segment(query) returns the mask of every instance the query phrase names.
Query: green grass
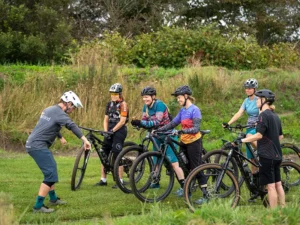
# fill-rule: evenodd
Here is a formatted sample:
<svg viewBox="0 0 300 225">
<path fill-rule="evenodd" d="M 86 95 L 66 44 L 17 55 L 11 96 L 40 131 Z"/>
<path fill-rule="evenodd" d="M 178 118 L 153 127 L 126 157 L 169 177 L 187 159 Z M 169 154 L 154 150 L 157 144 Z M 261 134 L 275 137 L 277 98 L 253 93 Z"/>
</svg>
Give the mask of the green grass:
<svg viewBox="0 0 300 225">
<path fill-rule="evenodd" d="M 287 207 L 282 210 L 268 210 L 263 207 L 260 202 L 250 204 L 247 201 L 249 194 L 244 185 L 242 189 L 242 195 L 239 207 L 233 210 L 229 207 L 226 200 L 221 202 L 221 204 L 210 204 L 201 208 L 193 214 L 189 212 L 183 200 L 176 197 L 172 194 L 161 203 L 151 204 L 143 204 L 130 194 L 125 194 L 119 190 L 110 188 L 113 184 L 112 177 L 108 175 L 108 181 L 109 185 L 106 187 L 97 187 L 93 185 L 99 180 L 100 168 L 100 164 L 97 157 L 90 158 L 89 164 L 81 188 L 74 192 L 70 190 L 70 179 L 75 157 L 73 156 L 55 156 L 58 166 L 60 182 L 56 186 L 58 195 L 69 203 L 65 206 L 56 207 L 56 212 L 49 215 L 32 214 L 32 210 L 40 183 L 43 177 L 32 158 L 27 154 L 17 154 L 12 152 L 0 151 L 0 167 L 3 171 L 0 175 L 0 190 L 9 198 L 4 198 L 13 204 L 14 217 L 17 222 L 24 224 L 118 224 L 210 224 L 212 223 L 221 224 L 300 224 L 299 212 L 300 214 L 299 201 L 300 191 L 298 187 L 293 189 L 287 196 Z M 178 184 L 176 184 L 172 191 L 178 189 Z M 49 202 L 47 197 L 45 203 Z"/>
</svg>

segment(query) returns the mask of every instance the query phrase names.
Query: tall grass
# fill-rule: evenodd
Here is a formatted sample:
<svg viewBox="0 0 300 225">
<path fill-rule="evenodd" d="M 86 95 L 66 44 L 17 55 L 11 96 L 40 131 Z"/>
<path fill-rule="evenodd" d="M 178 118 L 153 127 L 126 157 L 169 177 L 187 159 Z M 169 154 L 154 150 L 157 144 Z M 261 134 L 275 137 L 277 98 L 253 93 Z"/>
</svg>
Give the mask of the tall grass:
<svg viewBox="0 0 300 225">
<path fill-rule="evenodd" d="M 8 195 L 2 192 L 0 192 L 0 224 L 3 225 L 10 225 L 17 224 L 15 220 L 14 214 L 13 211 L 13 203 L 12 205 L 11 200 L 8 196 Z"/>
<path fill-rule="evenodd" d="M 219 139 L 224 133 L 220 125 L 223 121 L 228 121 L 239 108 L 245 96 L 242 84 L 247 79 L 252 77 L 258 79 L 260 88 L 268 88 L 276 92 L 276 111 L 280 113 L 291 112 L 292 120 L 284 119 L 284 129 L 289 133 L 288 137 L 299 143 L 300 133 L 297 128 L 300 117 L 299 93 L 300 89 L 300 71 L 285 71 L 274 68 L 264 70 L 242 71 L 235 71 L 217 67 L 204 67 L 198 66 L 166 70 L 159 67 L 138 69 L 139 68 L 122 67 L 115 64 L 105 55 L 101 58 L 95 54 L 86 53 L 76 59 L 73 66 L 64 66 L 57 69 L 50 67 L 46 70 L 39 70 L 35 72 L 22 67 L 24 82 L 5 82 L 0 94 L 0 121 L 2 133 L 9 131 L 15 135 L 15 139 L 25 140 L 26 135 L 35 125 L 41 112 L 44 108 L 57 103 L 63 92 L 71 90 L 78 94 L 85 108 L 80 109 L 71 116 L 78 124 L 101 129 L 105 111 L 105 105 L 110 99 L 108 89 L 115 82 L 121 82 L 124 88 L 123 94 L 129 106 L 130 116 L 140 117 L 143 103 L 139 93 L 143 87 L 150 85 L 157 89 L 157 97 L 167 103 L 173 115 L 177 114 L 179 107 L 175 100 L 170 94 L 180 85 L 188 84 L 192 87 L 196 102 L 203 114 L 202 129 L 211 129 L 212 133 L 208 137 L 212 139 Z M 0 71 L 4 70 L 7 77 L 13 76 L 8 66 L 1 66 Z M 129 131 L 129 139 L 136 139 L 135 132 Z M 246 115 L 240 122 L 246 122 Z"/>
</svg>

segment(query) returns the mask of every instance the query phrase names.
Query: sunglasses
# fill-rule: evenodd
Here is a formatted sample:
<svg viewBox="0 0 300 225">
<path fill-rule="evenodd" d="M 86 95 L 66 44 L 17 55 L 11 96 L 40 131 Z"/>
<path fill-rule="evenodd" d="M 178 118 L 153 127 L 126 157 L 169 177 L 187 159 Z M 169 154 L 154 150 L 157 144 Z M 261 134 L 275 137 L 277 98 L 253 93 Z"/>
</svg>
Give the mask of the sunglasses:
<svg viewBox="0 0 300 225">
<path fill-rule="evenodd" d="M 119 96 L 119 93 L 112 93 L 109 95 L 114 96 Z"/>
</svg>

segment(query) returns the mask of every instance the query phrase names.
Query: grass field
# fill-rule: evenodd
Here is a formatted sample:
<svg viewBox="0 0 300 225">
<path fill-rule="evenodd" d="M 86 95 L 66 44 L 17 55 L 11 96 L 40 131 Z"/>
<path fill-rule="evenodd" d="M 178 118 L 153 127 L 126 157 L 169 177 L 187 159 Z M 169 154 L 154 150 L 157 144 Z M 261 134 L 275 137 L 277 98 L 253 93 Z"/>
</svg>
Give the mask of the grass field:
<svg viewBox="0 0 300 225">
<path fill-rule="evenodd" d="M 11 218 L 9 222 L 5 224 L 13 224 L 13 222 L 23 224 L 212 224 L 210 223 L 220 224 L 299 224 L 300 204 L 299 200 L 300 192 L 299 187 L 295 187 L 287 196 L 287 207 L 282 210 L 268 210 L 263 207 L 260 201 L 256 203 L 247 203 L 249 193 L 243 186 L 242 191 L 242 195 L 239 207 L 233 210 L 231 209 L 226 201 L 222 201 L 214 205 L 210 204 L 201 208 L 193 214 L 188 210 L 182 198 L 178 198 L 172 194 L 161 203 L 149 204 L 143 204 L 130 194 L 125 194 L 119 190 L 110 188 L 113 185 L 112 176 L 108 177 L 108 187 L 97 187 L 93 185 L 98 181 L 100 172 L 100 164 L 98 159 L 94 154 L 90 161 L 81 188 L 74 192 L 70 190 L 70 179 L 75 157 L 70 155 L 68 156 L 55 155 L 58 165 L 60 182 L 56 186 L 58 195 L 69 203 L 65 206 L 56 207 L 56 212 L 49 215 L 33 214 L 32 210 L 40 183 L 43 177 L 35 163 L 28 154 L 16 153 L 4 151 L 0 151 L 0 167 L 2 171 L 0 175 L 0 188 L 1 192 L 0 197 L 0 217 L 2 212 L 4 216 L 2 220 Z M 174 191 L 179 187 L 177 183 L 172 191 Z M 47 197 L 45 203 L 49 202 Z M 12 203 L 13 207 L 8 203 Z"/>
</svg>

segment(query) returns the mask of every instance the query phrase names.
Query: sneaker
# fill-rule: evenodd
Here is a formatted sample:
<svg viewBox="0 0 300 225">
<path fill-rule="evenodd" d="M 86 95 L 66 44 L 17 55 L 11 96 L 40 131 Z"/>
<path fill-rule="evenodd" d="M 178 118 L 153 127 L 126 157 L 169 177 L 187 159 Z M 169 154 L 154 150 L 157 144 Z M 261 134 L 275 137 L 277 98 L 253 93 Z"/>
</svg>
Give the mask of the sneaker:
<svg viewBox="0 0 300 225">
<path fill-rule="evenodd" d="M 111 187 L 114 189 L 118 189 L 118 185 L 116 184 Z"/>
<path fill-rule="evenodd" d="M 101 182 L 96 183 L 95 186 L 107 186 L 107 182 L 105 182 L 102 180 L 99 181 Z"/>
<path fill-rule="evenodd" d="M 64 205 L 68 203 L 62 200 L 58 197 L 56 201 L 51 200 L 49 201 L 49 205 L 55 206 L 56 205 Z"/>
<path fill-rule="evenodd" d="M 33 213 L 51 213 L 55 211 L 56 210 L 46 207 L 48 206 L 43 205 L 42 207 L 38 209 L 34 208 L 33 209 Z"/>
<path fill-rule="evenodd" d="M 202 205 L 208 203 L 209 199 L 207 197 L 203 197 L 199 199 L 194 201 L 195 204 Z"/>
<path fill-rule="evenodd" d="M 152 189 L 156 189 L 160 188 L 160 184 L 158 183 L 151 183 L 150 187 L 148 188 Z"/>
<path fill-rule="evenodd" d="M 248 200 L 248 202 L 255 202 L 258 197 L 260 196 L 259 193 L 254 193 L 256 194 L 251 194 L 251 196 Z"/>
<path fill-rule="evenodd" d="M 173 193 L 176 195 L 178 196 L 176 197 L 183 197 L 184 193 L 183 189 L 181 188 L 180 188 L 175 192 Z"/>
</svg>

